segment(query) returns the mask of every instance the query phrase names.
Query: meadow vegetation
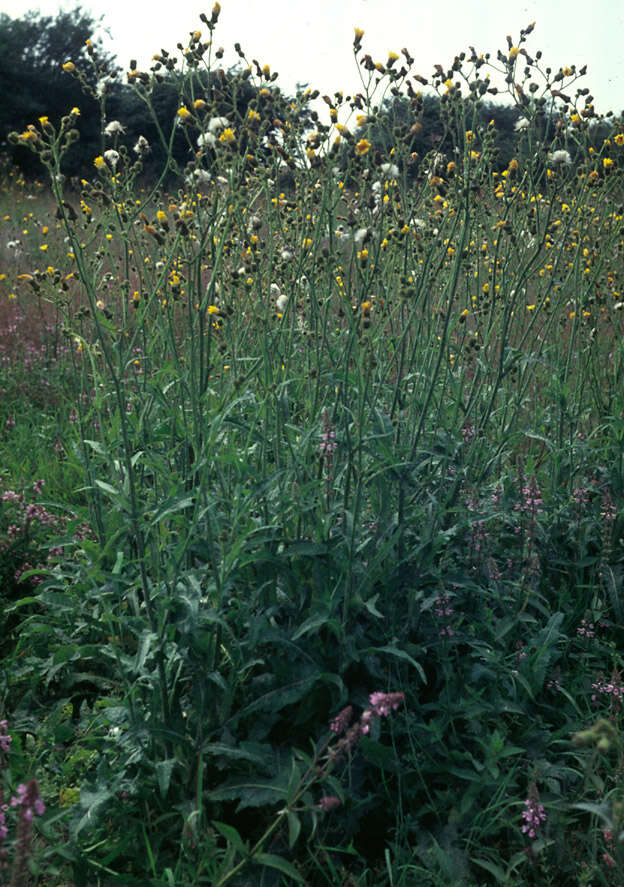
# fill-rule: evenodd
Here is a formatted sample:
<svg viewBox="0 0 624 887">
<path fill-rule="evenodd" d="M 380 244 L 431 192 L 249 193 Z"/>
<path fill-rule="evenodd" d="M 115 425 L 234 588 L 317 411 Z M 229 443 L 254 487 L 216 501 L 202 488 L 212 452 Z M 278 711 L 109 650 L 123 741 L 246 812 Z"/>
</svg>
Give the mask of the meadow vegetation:
<svg viewBox="0 0 624 887">
<path fill-rule="evenodd" d="M 83 62 L 66 59 L 63 71 L 98 97 L 101 148 L 86 179 L 70 176 L 65 159 L 80 138 L 81 108 L 35 119 L 10 138 L 40 163 L 39 184 L 8 163 L 2 169 L 0 316 L 0 883 L 50 885 L 311 885 L 617 885 L 624 878 L 624 744 L 622 730 L 624 407 L 624 119 L 597 113 L 579 69 L 544 67 L 529 26 L 493 58 L 471 50 L 423 78 L 407 48 L 375 62 L 356 28 L 352 50 L 363 82 L 358 95 L 282 94 L 270 67 L 246 58 L 226 78 L 215 39 L 219 3 L 181 47 L 181 61 L 159 52 L 150 70 L 126 72 L 135 100 L 152 115 L 153 134 L 128 136 L 128 121 L 111 117 L 106 100 L 109 69 L 90 42 Z M 505 95 L 516 137 L 502 165 L 496 122 L 483 112 L 496 89 Z M 165 127 L 152 99 L 164 79 L 175 72 L 176 112 Z M 434 94 L 441 134 L 434 148 L 419 154 L 412 143 L 426 125 Z M 144 169 L 157 148 L 163 164 L 149 177 Z"/>
</svg>

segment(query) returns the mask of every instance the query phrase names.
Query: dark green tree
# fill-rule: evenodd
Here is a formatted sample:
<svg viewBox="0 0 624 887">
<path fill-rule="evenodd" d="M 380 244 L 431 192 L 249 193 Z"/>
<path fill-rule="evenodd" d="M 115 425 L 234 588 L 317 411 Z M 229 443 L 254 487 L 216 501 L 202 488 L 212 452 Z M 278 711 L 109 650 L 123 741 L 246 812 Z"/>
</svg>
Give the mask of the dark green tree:
<svg viewBox="0 0 624 887">
<path fill-rule="evenodd" d="M 103 53 L 94 34 L 101 26 L 101 19 L 95 19 L 78 5 L 74 10 L 59 12 L 56 17 L 44 16 L 34 11 L 27 12 L 22 18 L 13 19 L 4 13 L 0 14 L 0 131 L 0 143 L 4 148 L 9 131 L 21 131 L 42 116 L 47 116 L 54 125 L 75 105 L 81 109 L 81 143 L 68 158 L 69 164 L 78 162 L 80 154 L 86 152 L 87 144 L 99 145 L 99 111 L 96 99 L 85 94 L 79 82 L 63 70 L 63 64 L 71 60 L 85 72 L 86 83 L 95 89 L 97 77 L 88 57 L 87 40 L 91 40 L 98 51 L 98 58 L 112 73 L 115 69 L 114 58 Z M 35 157 L 26 148 L 7 146 L 12 159 L 28 173 L 39 173 L 40 167 Z"/>
</svg>

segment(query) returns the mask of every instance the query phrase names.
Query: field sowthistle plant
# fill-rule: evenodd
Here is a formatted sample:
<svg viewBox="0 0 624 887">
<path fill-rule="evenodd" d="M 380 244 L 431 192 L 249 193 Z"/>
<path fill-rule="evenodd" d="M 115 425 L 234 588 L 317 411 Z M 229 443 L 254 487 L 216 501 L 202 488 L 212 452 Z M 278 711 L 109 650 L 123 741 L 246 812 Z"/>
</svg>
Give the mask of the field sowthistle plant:
<svg viewBox="0 0 624 887">
<path fill-rule="evenodd" d="M 65 166 L 66 150 L 80 138 L 81 110 L 75 106 L 58 122 L 43 116 L 12 139 L 38 153 L 55 201 L 56 266 L 19 265 L 11 294 L 57 311 L 65 412 L 62 454 L 78 470 L 88 527 L 75 512 L 46 543 L 56 562 L 45 565 L 11 642 L 1 690 L 14 722 L 29 725 L 46 710 L 53 748 L 42 755 L 41 790 L 48 806 L 73 798 L 47 829 L 47 842 L 61 847 L 75 883 L 226 884 L 262 883 L 367 884 L 386 876 L 391 884 L 544 883 L 554 873 L 574 884 L 582 865 L 606 883 L 622 865 L 617 852 L 602 851 L 582 819 L 601 787 L 590 744 L 570 741 L 605 724 L 618 733 L 620 709 L 605 713 L 605 674 L 621 667 L 622 323 L 624 121 L 598 115 L 576 68 L 543 69 L 540 53 L 528 54 L 531 25 L 493 59 L 469 51 L 424 79 L 407 49 L 376 63 L 363 49 L 363 32 L 356 28 L 353 49 L 363 88 L 354 96 L 283 95 L 272 71 L 235 46 L 241 65 L 226 75 L 213 39 L 220 12 L 218 2 L 181 48 L 182 63 L 161 51 L 148 72 L 131 65 L 126 78 L 136 100 L 148 108 L 166 160 L 153 182 L 142 179 L 151 143 L 108 114 L 113 88 L 91 45 L 103 145 L 89 178 L 76 185 Z M 489 98 L 498 77 L 516 123 L 506 160 Z M 163 120 L 156 98 L 163 82 L 178 92 L 174 119 Z M 92 79 L 69 59 L 64 70 L 91 90 Z M 431 97 L 439 111 L 435 139 L 426 132 Z M 403 701 L 384 742 L 379 721 Z M 350 727 L 344 709 L 350 701 L 364 712 Z"/>
</svg>

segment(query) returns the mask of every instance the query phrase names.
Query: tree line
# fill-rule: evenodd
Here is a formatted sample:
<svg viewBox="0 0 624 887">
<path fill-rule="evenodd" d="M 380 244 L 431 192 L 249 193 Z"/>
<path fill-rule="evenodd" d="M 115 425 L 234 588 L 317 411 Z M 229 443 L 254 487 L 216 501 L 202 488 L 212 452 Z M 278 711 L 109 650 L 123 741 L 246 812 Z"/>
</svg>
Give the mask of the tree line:
<svg viewBox="0 0 624 887">
<path fill-rule="evenodd" d="M 103 22 L 79 7 L 71 11 L 62 11 L 53 17 L 30 11 L 17 20 L 0 13 L 0 119 L 0 149 L 28 178 L 42 174 L 39 161 L 25 146 L 8 142 L 8 133 L 22 130 L 43 116 L 56 123 L 74 107 L 80 108 L 80 139 L 71 145 L 64 159 L 64 172 L 77 178 L 92 174 L 94 158 L 109 147 L 102 125 L 102 90 L 106 89 L 106 119 L 122 121 L 125 141 L 131 145 L 141 136 L 150 143 L 150 153 L 144 157 L 144 175 L 149 178 L 160 174 L 170 149 L 174 169 L 182 170 L 188 161 L 192 145 L 183 127 L 174 132 L 170 147 L 164 145 L 158 131 L 169 133 L 180 103 L 179 71 L 168 58 L 150 92 L 156 121 L 129 77 L 125 80 L 114 56 L 103 51 L 101 41 L 93 36 Z M 405 95 L 393 95 L 381 105 L 369 133 L 378 157 L 386 159 L 394 139 L 407 140 L 415 156 L 422 158 L 447 139 L 449 122 L 445 117 L 444 97 L 426 91 L 417 101 Z M 219 113 L 245 116 L 248 106 L 256 106 L 257 89 L 233 70 L 196 75 L 214 104 L 216 99 Z M 479 122 L 483 126 L 493 120 L 495 150 L 492 159 L 494 168 L 505 169 L 518 149 L 519 137 L 516 126 L 520 114 L 516 107 L 483 101 L 478 103 Z M 312 92 L 301 107 L 300 121 L 303 129 L 324 129 L 312 100 L 317 94 Z M 280 116 L 291 100 L 281 95 L 279 108 L 275 103 L 263 109 L 265 114 Z M 79 78 L 67 70 L 70 59 L 81 73 Z M 543 118 L 553 131 L 556 121 L 543 114 Z M 345 162 L 346 145 L 336 159 Z M 97 66 L 92 64 L 97 47 Z"/>
</svg>

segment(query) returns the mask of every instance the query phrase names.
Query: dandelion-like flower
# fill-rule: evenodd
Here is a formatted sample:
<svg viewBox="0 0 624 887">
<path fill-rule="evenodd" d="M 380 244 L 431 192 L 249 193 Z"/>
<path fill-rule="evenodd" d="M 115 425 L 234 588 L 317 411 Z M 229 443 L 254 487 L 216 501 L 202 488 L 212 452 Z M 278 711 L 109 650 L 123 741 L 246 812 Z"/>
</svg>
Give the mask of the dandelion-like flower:
<svg viewBox="0 0 624 887">
<path fill-rule="evenodd" d="M 105 151 L 103 157 L 105 161 L 108 165 L 114 172 L 120 159 L 120 153 L 113 149 L 108 149 L 110 150 Z"/>
<path fill-rule="evenodd" d="M 568 150 L 560 149 L 556 150 L 549 155 L 549 159 L 553 165 L 559 167 L 566 166 L 570 166 L 572 162 L 571 156 Z"/>
<path fill-rule="evenodd" d="M 380 172 L 384 175 L 390 178 L 397 178 L 399 174 L 399 168 L 395 164 L 391 163 L 383 163 L 380 167 Z"/>
<path fill-rule="evenodd" d="M 213 132 L 206 132 L 200 134 L 197 139 L 197 146 L 199 149 L 208 148 L 206 147 L 214 148 L 217 142 L 217 138 Z"/>
<path fill-rule="evenodd" d="M 233 144 L 235 141 L 235 135 L 233 130 L 229 127 L 224 129 L 219 136 L 219 141 L 224 144 Z"/>
<path fill-rule="evenodd" d="M 229 121 L 227 117 L 216 117 L 210 119 L 208 123 L 208 132 L 214 135 L 218 134 L 229 125 Z"/>
<path fill-rule="evenodd" d="M 125 133 L 125 128 L 118 120 L 113 120 L 108 123 L 104 129 L 104 135 L 110 136 L 121 135 Z"/>
<path fill-rule="evenodd" d="M 150 149 L 149 142 L 144 136 L 140 135 L 137 140 L 133 148 L 134 153 L 138 155 L 139 157 L 143 157 L 149 153 Z"/>
</svg>

